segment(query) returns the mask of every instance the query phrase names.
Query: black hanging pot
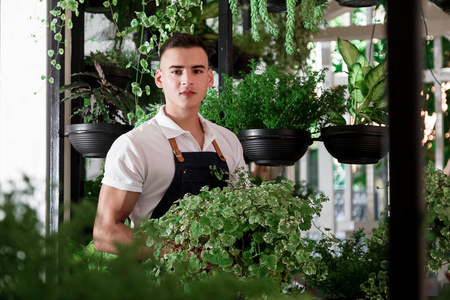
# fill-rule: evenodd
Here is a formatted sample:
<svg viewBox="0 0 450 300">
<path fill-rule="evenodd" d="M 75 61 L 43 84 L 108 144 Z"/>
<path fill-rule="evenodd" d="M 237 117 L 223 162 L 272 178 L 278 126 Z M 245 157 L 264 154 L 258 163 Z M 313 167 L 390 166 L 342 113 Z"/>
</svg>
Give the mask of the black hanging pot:
<svg viewBox="0 0 450 300">
<path fill-rule="evenodd" d="M 375 164 L 389 152 L 389 128 L 387 127 L 367 125 L 342 125 L 327 127 L 322 129 L 320 139 L 329 153 L 341 163 L 352 164 Z"/>
<path fill-rule="evenodd" d="M 309 132 L 303 130 L 283 129 L 251 129 L 247 130 L 241 131 L 238 134 L 239 139 L 243 147 L 244 154 L 248 159 L 258 165 L 271 166 L 287 166 L 294 165 L 306 152 L 308 148 L 312 143 L 311 136 Z"/>
<path fill-rule="evenodd" d="M 103 71 L 107 82 L 111 83 L 112 85 L 117 86 L 123 89 L 125 89 L 132 78 L 132 74 L 130 69 L 127 69 L 116 66 L 101 66 Z M 90 76 L 84 76 L 84 81 L 88 83 L 92 88 L 98 87 L 99 85 L 96 79 Z M 96 74 L 98 73 L 93 65 L 86 65 L 85 68 L 86 72 L 90 72 Z"/>
<path fill-rule="evenodd" d="M 435 5 L 442 9 L 445 13 L 450 14 L 450 0 L 431 0 Z"/>
<path fill-rule="evenodd" d="M 349 7 L 366 7 L 373 6 L 377 5 L 380 0 L 336 0 L 339 4 L 340 6 Z"/>
<path fill-rule="evenodd" d="M 268 13 L 283 13 L 287 11 L 287 7 L 286 0 L 267 0 L 267 9 Z M 300 4 L 301 2 L 301 0 L 297 0 L 296 5 L 296 6 Z"/>
<path fill-rule="evenodd" d="M 114 141 L 121 135 L 133 129 L 133 126 L 120 124 L 98 123 L 94 124 L 77 124 L 67 125 L 66 129 L 67 131 L 65 135 L 69 137 L 70 142 L 77 152 L 78 151 L 84 157 L 102 158 L 105 157 Z"/>
</svg>

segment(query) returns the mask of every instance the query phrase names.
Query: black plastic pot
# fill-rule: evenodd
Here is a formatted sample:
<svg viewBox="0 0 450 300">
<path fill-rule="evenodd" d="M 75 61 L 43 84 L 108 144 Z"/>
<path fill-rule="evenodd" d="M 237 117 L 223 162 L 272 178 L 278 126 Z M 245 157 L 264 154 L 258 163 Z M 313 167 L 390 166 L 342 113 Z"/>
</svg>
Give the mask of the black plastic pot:
<svg viewBox="0 0 450 300">
<path fill-rule="evenodd" d="M 66 129 L 67 131 L 65 135 L 69 137 L 70 142 L 77 152 L 78 151 L 84 157 L 88 157 L 99 158 L 106 157 L 106 155 L 114 141 L 121 135 L 133 129 L 133 126 L 129 125 L 117 124 L 97 123 L 99 124 L 77 124 L 67 125 Z"/>
<path fill-rule="evenodd" d="M 131 69 L 127 69 L 115 66 L 102 66 L 102 69 L 105 75 L 106 80 L 113 85 L 125 89 L 132 78 L 132 74 L 130 70 Z M 88 83 L 92 87 L 94 88 L 99 86 L 96 79 L 90 76 L 84 76 L 84 81 Z M 94 66 L 90 65 L 86 65 L 85 68 L 86 72 L 90 72 L 96 74 L 98 74 Z"/>
<path fill-rule="evenodd" d="M 309 146 L 312 142 L 310 133 L 304 130 L 282 129 L 249 129 L 237 133 L 243 147 L 245 156 L 251 161 L 258 165 L 273 166 L 287 166 L 294 165 L 306 152 Z"/>
<path fill-rule="evenodd" d="M 346 7 L 366 7 L 373 6 L 377 5 L 380 0 L 336 0 L 339 4 L 340 5 Z"/>
<path fill-rule="evenodd" d="M 352 164 L 375 164 L 389 152 L 389 128 L 385 127 L 368 125 L 369 126 L 359 125 L 343 125 L 341 126 L 335 126 L 327 127 L 322 129 L 320 139 L 329 153 L 341 163 Z"/>
<path fill-rule="evenodd" d="M 435 5 L 442 9 L 445 13 L 450 14 L 450 0 L 431 0 Z"/>
<path fill-rule="evenodd" d="M 283 13 L 287 11 L 287 7 L 286 0 L 267 0 L 267 11 L 270 13 Z M 298 6 L 301 2 L 301 0 L 297 0 L 296 6 Z"/>
</svg>

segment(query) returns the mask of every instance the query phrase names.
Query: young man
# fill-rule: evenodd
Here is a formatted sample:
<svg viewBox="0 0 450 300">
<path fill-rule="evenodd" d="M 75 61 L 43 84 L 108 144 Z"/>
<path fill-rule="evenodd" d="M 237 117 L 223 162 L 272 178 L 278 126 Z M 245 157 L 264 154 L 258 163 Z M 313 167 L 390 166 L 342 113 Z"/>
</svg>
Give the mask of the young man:
<svg viewBox="0 0 450 300">
<path fill-rule="evenodd" d="M 211 188 L 226 185 L 211 174 L 210 166 L 214 165 L 231 174 L 238 168 L 245 165 L 241 144 L 234 133 L 202 118 L 198 113 L 199 107 L 206 94 L 207 88 L 213 86 L 214 80 L 212 71 L 209 67 L 207 54 L 201 40 L 192 35 L 179 33 L 168 39 L 162 46 L 160 52 L 160 67 L 155 76 L 156 85 L 164 91 L 166 103 L 154 118 L 116 140 L 106 157 L 105 173 L 99 199 L 93 234 L 95 249 L 117 254 L 116 244 L 129 244 L 133 242 L 133 231 L 123 223 L 129 217 L 136 226 L 142 219 L 158 218 L 165 214 L 174 201 L 183 197 L 185 193 L 198 194 L 201 187 L 207 185 Z M 150 253 L 141 253 L 142 258 Z M 149 251 L 143 247 L 141 251 Z"/>
</svg>

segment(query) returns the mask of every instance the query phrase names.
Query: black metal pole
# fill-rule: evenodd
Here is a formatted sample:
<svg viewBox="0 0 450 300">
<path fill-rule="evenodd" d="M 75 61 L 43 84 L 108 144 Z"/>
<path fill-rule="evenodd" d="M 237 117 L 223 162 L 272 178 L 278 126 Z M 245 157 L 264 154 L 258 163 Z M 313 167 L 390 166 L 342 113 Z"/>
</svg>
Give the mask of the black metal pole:
<svg viewBox="0 0 450 300">
<path fill-rule="evenodd" d="M 71 73 L 85 72 L 84 61 L 84 38 L 85 36 L 84 31 L 85 27 L 84 18 L 84 6 L 79 6 L 79 16 L 72 15 L 73 27 L 71 31 Z M 70 165 L 70 184 L 71 188 L 70 190 L 71 202 L 79 202 L 84 195 L 84 157 L 71 146 Z M 71 109 L 73 110 L 82 106 L 82 99 L 71 100 Z M 71 123 L 83 123 L 83 119 L 78 115 L 71 118 Z M 80 77 L 76 78 L 72 78 L 72 80 L 80 80 Z"/>
<path fill-rule="evenodd" d="M 61 183 L 63 182 L 63 150 L 64 146 L 62 142 L 63 132 L 63 125 L 64 107 L 60 100 L 60 95 L 55 92 L 60 88 L 64 80 L 63 71 L 63 54 L 56 56 L 56 63 L 62 66 L 60 71 L 53 67 L 50 63 L 53 58 L 47 57 L 48 75 L 54 78 L 54 83 L 47 83 L 47 164 L 46 209 L 46 230 L 48 233 L 57 232 L 60 218 L 60 205 L 63 201 L 63 188 Z M 55 53 L 58 53 L 58 42 L 54 39 L 55 33 L 48 28 L 47 43 L 48 50 L 54 50 Z M 58 0 L 47 0 L 48 10 L 56 7 Z M 54 18 L 49 13 L 49 18 Z M 47 21 L 51 23 L 51 19 Z"/>
<path fill-rule="evenodd" d="M 223 86 L 223 78 L 221 74 L 232 75 L 232 63 L 233 59 L 232 48 L 232 17 L 230 9 L 227 0 L 219 0 L 219 29 L 218 52 L 218 62 L 219 82 L 219 86 Z"/>
<path fill-rule="evenodd" d="M 421 22 L 419 16 L 420 6 L 420 0 L 399 1 L 387 0 L 388 78 L 388 86 L 390 125 L 390 192 L 389 253 L 389 299 L 425 299 L 424 292 L 424 265 L 423 210 L 423 161 L 424 157 L 421 141 L 423 137 L 420 112 L 421 108 L 420 94 L 422 83 L 422 64 L 420 26 Z"/>
</svg>

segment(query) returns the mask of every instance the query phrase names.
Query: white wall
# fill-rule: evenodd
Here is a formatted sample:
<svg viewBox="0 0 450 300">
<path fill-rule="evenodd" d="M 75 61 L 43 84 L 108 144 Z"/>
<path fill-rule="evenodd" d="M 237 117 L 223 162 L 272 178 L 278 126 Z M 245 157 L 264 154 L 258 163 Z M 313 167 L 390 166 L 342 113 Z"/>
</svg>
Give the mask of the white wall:
<svg viewBox="0 0 450 300">
<path fill-rule="evenodd" d="M 30 200 L 32 205 L 38 209 L 40 217 L 44 217 L 45 207 L 46 146 L 46 91 L 45 82 L 39 78 L 46 73 L 46 25 L 39 20 L 45 19 L 46 7 L 46 1 L 32 0 L 1 0 L 0 5 L 0 183 L 3 189 L 7 189 L 9 181 L 20 182 L 23 175 L 27 175 L 35 182 L 37 189 L 35 197 Z"/>
</svg>

